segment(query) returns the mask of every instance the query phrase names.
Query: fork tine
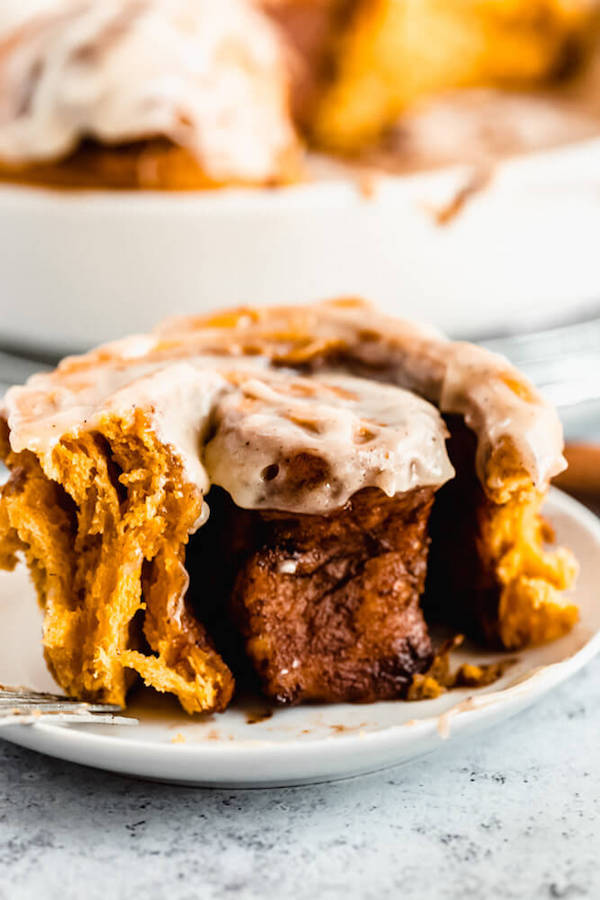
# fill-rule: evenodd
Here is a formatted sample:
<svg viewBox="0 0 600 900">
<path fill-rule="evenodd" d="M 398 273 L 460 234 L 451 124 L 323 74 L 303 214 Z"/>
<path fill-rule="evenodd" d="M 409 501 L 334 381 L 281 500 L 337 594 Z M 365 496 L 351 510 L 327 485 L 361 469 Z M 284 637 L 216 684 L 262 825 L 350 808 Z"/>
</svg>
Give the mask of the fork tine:
<svg viewBox="0 0 600 900">
<path fill-rule="evenodd" d="M 26 702 L 17 702 L 13 700 L 7 700 L 5 701 L 0 701 L 0 715 L 15 709 L 31 711 L 38 710 L 48 713 L 65 711 L 66 712 L 77 712 L 100 713 L 114 714 L 122 711 L 120 707 L 98 705 L 90 706 L 82 704 L 49 701 L 37 702 L 30 701 Z"/>
<path fill-rule="evenodd" d="M 93 703 L 74 699 L 61 695 L 43 692 L 38 692 L 25 688 L 10 688 L 0 684 L 0 709 L 6 705 L 23 706 L 41 706 L 45 708 L 50 705 L 60 705 L 72 709 L 80 709 L 89 711 L 106 712 L 121 712 L 122 708 L 118 705 L 114 704 Z"/>
<path fill-rule="evenodd" d="M 69 701 L 68 696 L 47 692 L 38 691 L 22 686 L 13 687 L 0 684 L 0 697 L 4 696 L 22 699 L 30 698 L 41 699 L 45 698 L 64 701 Z"/>
<path fill-rule="evenodd" d="M 136 725 L 140 723 L 136 718 L 103 714 L 77 713 L 44 713 L 32 714 L 28 712 L 23 714 L 0 715 L 0 729 L 5 726 L 16 725 L 29 725 L 47 721 L 52 721 L 59 724 L 128 725 Z"/>
<path fill-rule="evenodd" d="M 0 684 L 0 726 L 12 724 L 31 724 L 47 717 L 59 722 L 68 722 L 104 724 L 138 724 L 136 719 L 115 715 L 122 712 L 121 706 L 113 704 L 90 703 L 47 692 L 39 692 L 23 687 L 10 687 Z"/>
<path fill-rule="evenodd" d="M 0 686 L 0 697 L 12 697 L 16 699 L 23 699 L 32 698 L 41 699 L 46 698 L 58 700 L 64 700 L 69 699 L 63 695 L 39 692 L 23 688 L 8 688 L 4 686 Z"/>
<path fill-rule="evenodd" d="M 89 709 L 93 707 L 106 710 L 110 709 L 118 711 L 122 708 L 114 704 L 95 703 L 73 699 L 66 697 L 47 697 L 25 696 L 18 694 L 0 694 L 0 706 L 6 705 L 11 703 L 21 705 L 44 705 L 57 703 L 72 706 L 78 706 Z"/>
<path fill-rule="evenodd" d="M 505 355 L 527 375 L 549 400 L 562 409 L 581 403 L 600 399 L 600 318 L 524 334 L 515 334 L 482 342 L 483 346 Z"/>
</svg>

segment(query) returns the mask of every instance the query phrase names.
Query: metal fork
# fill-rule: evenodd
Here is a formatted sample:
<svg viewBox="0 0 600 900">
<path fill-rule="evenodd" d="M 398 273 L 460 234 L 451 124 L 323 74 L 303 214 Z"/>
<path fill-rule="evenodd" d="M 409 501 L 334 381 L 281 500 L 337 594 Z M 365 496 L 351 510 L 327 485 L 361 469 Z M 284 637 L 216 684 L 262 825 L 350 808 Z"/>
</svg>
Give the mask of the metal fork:
<svg viewBox="0 0 600 900">
<path fill-rule="evenodd" d="M 118 714 L 122 712 L 119 706 L 108 704 L 95 704 L 77 701 L 61 695 L 34 691 L 24 687 L 9 687 L 0 685 L 0 729 L 6 726 L 17 724 L 34 724 L 44 720 L 62 724 L 137 725 L 139 720 Z M 7 352 L 0 351 L 0 396 L 10 384 L 23 382 L 29 375 L 49 367 L 42 363 Z M 0 484 L 3 479 L 3 468 L 0 463 Z"/>
<path fill-rule="evenodd" d="M 73 700 L 65 696 L 33 691 L 27 688 L 14 688 L 0 685 L 0 727 L 17 724 L 33 724 L 47 720 L 64 724 L 72 723 L 81 724 L 104 724 L 135 725 L 139 723 L 137 719 L 120 715 L 121 707 L 110 704 L 96 704 Z"/>
<path fill-rule="evenodd" d="M 566 324 L 529 333 L 511 335 L 481 342 L 487 348 L 507 356 L 544 394 L 555 405 L 562 408 L 600 399 L 600 318 L 593 318 L 586 321 Z"/>
</svg>

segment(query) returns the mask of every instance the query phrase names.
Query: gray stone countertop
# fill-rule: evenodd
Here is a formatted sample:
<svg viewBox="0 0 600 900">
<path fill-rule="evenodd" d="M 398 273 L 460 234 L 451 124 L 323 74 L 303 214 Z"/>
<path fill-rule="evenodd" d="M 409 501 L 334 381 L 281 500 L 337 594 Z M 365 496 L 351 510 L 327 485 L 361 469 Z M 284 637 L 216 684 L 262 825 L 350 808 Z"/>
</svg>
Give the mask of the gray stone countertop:
<svg viewBox="0 0 600 900">
<path fill-rule="evenodd" d="M 186 789 L 131 780 L 64 763 L 0 742 L 0 899 L 84 900 L 182 900 L 240 898 L 291 898 L 299 900 L 332 900 L 336 898 L 424 900 L 442 898 L 600 898 L 600 658 L 530 710 L 465 742 L 450 741 L 435 754 L 381 773 L 327 785 L 257 791 Z"/>
</svg>

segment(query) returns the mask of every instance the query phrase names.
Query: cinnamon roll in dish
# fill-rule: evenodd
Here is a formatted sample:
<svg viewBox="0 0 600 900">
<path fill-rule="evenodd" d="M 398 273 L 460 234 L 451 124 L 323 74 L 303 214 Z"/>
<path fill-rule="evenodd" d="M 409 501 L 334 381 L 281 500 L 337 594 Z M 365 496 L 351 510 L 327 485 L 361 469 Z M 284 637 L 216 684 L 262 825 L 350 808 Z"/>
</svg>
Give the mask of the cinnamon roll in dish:
<svg viewBox="0 0 600 900">
<path fill-rule="evenodd" d="M 0 420 L 2 454 L 11 472 L 0 499 L 0 564 L 11 569 L 21 555 L 27 561 L 45 613 L 43 639 L 47 664 L 69 695 L 125 704 L 128 689 L 138 677 L 159 691 L 173 692 L 189 713 L 226 708 L 234 691 L 234 673 L 252 668 L 266 694 L 280 701 L 368 701 L 415 696 L 415 684 L 436 692 L 429 623 L 440 620 L 492 646 L 513 649 L 558 638 L 573 626 L 578 612 L 563 592 L 571 585 L 577 568 L 568 550 L 546 548 L 551 533 L 539 513 L 550 479 L 564 468 L 561 427 L 554 411 L 506 360 L 469 344 L 451 342 L 426 327 L 382 315 L 360 300 L 343 300 L 306 307 L 234 310 L 162 324 L 153 334 L 131 337 L 63 361 L 56 370 L 7 391 Z"/>
<path fill-rule="evenodd" d="M 578 70 L 597 41 L 600 9 L 597 0 L 423 0 L 352 0 L 344 6 L 338 0 L 337 7 L 343 9 L 313 110 L 311 127 L 314 140 L 321 146 L 341 153 L 353 153 L 377 143 L 406 113 L 431 98 L 451 90 L 484 87 L 514 92 L 558 85 Z M 283 3 L 302 4 L 303 0 L 278 0 Z"/>
<path fill-rule="evenodd" d="M 288 90 L 282 46 L 272 24 L 246 0 L 5 0 L 0 11 L 0 175 L 8 179 L 62 186 L 87 187 L 189 189 L 232 184 L 274 184 L 294 178 L 297 165 L 297 141 L 288 110 Z"/>
</svg>

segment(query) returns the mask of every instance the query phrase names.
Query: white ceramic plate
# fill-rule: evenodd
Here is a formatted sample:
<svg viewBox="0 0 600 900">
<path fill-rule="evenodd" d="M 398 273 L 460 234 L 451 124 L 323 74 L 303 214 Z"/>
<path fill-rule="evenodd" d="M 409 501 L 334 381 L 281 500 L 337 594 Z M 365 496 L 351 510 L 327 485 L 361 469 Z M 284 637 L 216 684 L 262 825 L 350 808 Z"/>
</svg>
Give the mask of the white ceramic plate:
<svg viewBox="0 0 600 900">
<path fill-rule="evenodd" d="M 600 649 L 600 521 L 572 499 L 554 490 L 545 510 L 557 532 L 558 540 L 573 548 L 582 566 L 575 597 L 581 609 L 581 619 L 570 635 L 550 645 L 521 652 L 514 667 L 495 685 L 478 691 L 455 690 L 436 700 L 413 703 L 389 702 L 366 705 L 324 705 L 270 710 L 264 701 L 238 703 L 224 713 L 205 720 L 187 718 L 168 697 L 142 695 L 128 712 L 139 716 L 139 726 L 63 726 L 54 724 L 12 725 L 2 730 L 1 736 L 13 742 L 63 759 L 134 776 L 195 785 L 254 787 L 297 784 L 336 779 L 391 766 L 429 752 L 460 735 L 468 735 L 519 712 L 579 669 Z M 55 688 L 44 666 L 39 645 L 40 618 L 25 571 L 0 575 L 0 682 L 49 689 Z M 500 656 L 468 649 L 455 655 L 454 662 L 491 660 Z"/>
<path fill-rule="evenodd" d="M 312 183 L 273 190 L 230 190 L 181 194 L 142 192 L 65 192 L 14 186 L 0 186 L 0 340 L 61 351 L 87 347 L 128 333 L 147 330 L 164 316 L 203 312 L 221 305 L 295 303 L 346 294 L 367 296 L 390 312 L 427 319 L 446 331 L 465 337 L 534 325 L 585 310 L 600 297 L 597 236 L 600 232 L 600 139 L 592 139 L 498 163 L 488 184 L 471 195 L 459 213 L 441 226 L 436 214 L 449 207 L 473 179 L 473 168 L 464 165 L 404 176 L 379 175 L 371 179 L 368 192 L 356 174 L 330 164 Z"/>
</svg>

